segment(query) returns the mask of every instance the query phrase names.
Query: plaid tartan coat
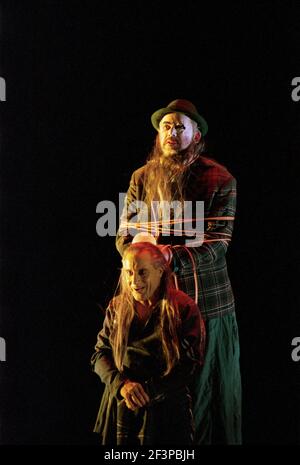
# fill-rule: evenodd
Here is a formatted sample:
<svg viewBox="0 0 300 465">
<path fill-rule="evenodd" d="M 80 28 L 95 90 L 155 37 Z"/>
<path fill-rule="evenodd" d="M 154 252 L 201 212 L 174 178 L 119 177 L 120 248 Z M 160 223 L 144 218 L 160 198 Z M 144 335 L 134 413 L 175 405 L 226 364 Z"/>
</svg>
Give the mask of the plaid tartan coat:
<svg viewBox="0 0 300 465">
<path fill-rule="evenodd" d="M 204 201 L 204 240 L 201 246 L 185 247 L 185 236 L 180 237 L 170 233 L 169 237 L 161 234 L 158 239 L 158 243 L 170 244 L 173 255 L 172 266 L 177 278 L 179 288 L 194 299 L 196 289 L 198 294 L 198 304 L 204 319 L 218 317 L 231 313 L 235 310 L 233 293 L 227 269 L 226 256 L 227 249 L 231 238 L 236 207 L 236 181 L 226 168 L 212 159 L 201 156 L 190 166 L 183 193 L 184 200 L 195 201 Z M 122 225 L 124 221 L 130 221 L 136 213 L 128 212 L 128 207 L 133 201 L 145 199 L 144 180 L 145 165 L 132 174 L 122 216 L 121 223 L 116 239 L 116 246 L 121 256 L 134 237 Z"/>
</svg>

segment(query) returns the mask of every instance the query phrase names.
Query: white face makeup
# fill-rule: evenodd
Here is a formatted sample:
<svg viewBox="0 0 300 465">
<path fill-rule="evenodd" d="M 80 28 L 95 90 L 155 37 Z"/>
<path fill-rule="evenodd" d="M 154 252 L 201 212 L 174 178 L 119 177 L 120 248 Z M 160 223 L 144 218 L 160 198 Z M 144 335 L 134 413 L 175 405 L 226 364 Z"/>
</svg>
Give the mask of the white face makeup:
<svg viewBox="0 0 300 465">
<path fill-rule="evenodd" d="M 164 156 L 168 157 L 174 155 L 175 155 L 188 148 L 193 141 L 199 141 L 201 137 L 200 133 L 195 122 L 185 115 L 180 113 L 171 113 L 164 116 L 159 123 L 159 138 L 160 146 Z"/>
</svg>

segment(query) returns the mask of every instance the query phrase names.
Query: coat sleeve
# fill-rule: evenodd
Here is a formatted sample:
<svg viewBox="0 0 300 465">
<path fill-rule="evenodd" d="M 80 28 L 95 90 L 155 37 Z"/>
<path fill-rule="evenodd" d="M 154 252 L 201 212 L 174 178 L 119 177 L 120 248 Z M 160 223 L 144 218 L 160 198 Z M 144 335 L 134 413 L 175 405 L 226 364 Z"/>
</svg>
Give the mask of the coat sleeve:
<svg viewBox="0 0 300 465">
<path fill-rule="evenodd" d="M 189 384 L 196 370 L 203 364 L 205 341 L 205 326 L 198 307 L 190 298 L 190 302 L 181 309 L 181 327 L 179 332 L 180 348 L 180 360 L 168 375 L 153 377 L 147 380 L 145 384 L 152 400 L 160 399 L 168 393 L 172 393 Z"/>
<path fill-rule="evenodd" d="M 188 264 L 191 264 L 190 252 L 195 262 L 196 266 L 208 265 L 219 259 L 220 257 L 225 255 L 232 235 L 236 206 L 236 180 L 232 176 L 223 183 L 215 194 L 209 214 L 209 217 L 227 217 L 230 219 L 206 221 L 204 240 L 203 244 L 198 247 L 188 247 L 188 252 L 186 246 L 175 246 L 171 247 L 173 255 L 173 266 L 176 272 L 176 267 L 184 267 Z"/>
<path fill-rule="evenodd" d="M 91 358 L 91 365 L 93 370 L 100 378 L 103 383 L 107 385 L 112 396 L 118 396 L 119 390 L 126 378 L 123 374 L 119 372 L 114 362 L 113 353 L 109 338 L 114 320 L 114 312 L 112 303 L 111 302 L 108 308 L 107 308 L 102 330 L 98 333 L 97 340 L 95 347 L 95 351 Z"/>
<path fill-rule="evenodd" d="M 131 177 L 129 187 L 126 196 L 123 211 L 121 217 L 120 226 L 117 233 L 116 238 L 116 247 L 122 257 L 127 247 L 132 243 L 133 236 L 130 232 L 130 228 L 127 228 L 127 225 L 130 221 L 137 213 L 130 211 L 129 205 L 132 205 L 135 201 L 142 200 L 140 197 L 140 187 L 138 184 L 137 179 L 138 177 L 136 172 L 134 172 Z"/>
</svg>

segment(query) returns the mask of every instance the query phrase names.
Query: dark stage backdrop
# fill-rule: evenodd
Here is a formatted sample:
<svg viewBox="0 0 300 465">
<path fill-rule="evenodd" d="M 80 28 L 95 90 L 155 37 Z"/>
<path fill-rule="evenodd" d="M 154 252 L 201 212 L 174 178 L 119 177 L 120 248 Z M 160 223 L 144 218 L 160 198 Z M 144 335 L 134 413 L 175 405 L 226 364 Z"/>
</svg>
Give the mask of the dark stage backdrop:
<svg viewBox="0 0 300 465">
<path fill-rule="evenodd" d="M 300 444 L 299 362 L 293 362 L 291 355 L 293 338 L 300 337 L 299 308 L 299 222 L 298 218 L 300 102 L 292 98 L 292 80 L 299 75 L 299 10 L 294 3 L 271 2 L 241 3 L 221 8 L 217 3 L 210 13 L 198 1 L 169 4 L 165 13 L 160 3 L 52 1 L 34 2 L 1 2 L 1 42 L 0 75 L 6 81 L 6 101 L 0 101 L 1 117 L 1 202 L 0 252 L 1 256 L 1 295 L 0 336 L 6 344 L 6 360 L 0 361 L 0 444 L 96 444 L 92 431 L 102 392 L 101 383 L 90 370 L 89 361 L 106 306 L 116 285 L 120 260 L 112 237 L 99 237 L 96 233 L 96 204 L 102 200 L 117 201 L 119 192 L 126 192 L 132 171 L 143 163 L 152 145 L 155 133 L 150 123 L 151 113 L 176 98 L 187 98 L 194 102 L 209 124 L 207 143 L 213 157 L 226 165 L 238 181 L 238 208 L 233 239 L 228 255 L 229 270 L 235 294 L 240 332 L 243 385 L 243 432 L 245 444 Z"/>
</svg>

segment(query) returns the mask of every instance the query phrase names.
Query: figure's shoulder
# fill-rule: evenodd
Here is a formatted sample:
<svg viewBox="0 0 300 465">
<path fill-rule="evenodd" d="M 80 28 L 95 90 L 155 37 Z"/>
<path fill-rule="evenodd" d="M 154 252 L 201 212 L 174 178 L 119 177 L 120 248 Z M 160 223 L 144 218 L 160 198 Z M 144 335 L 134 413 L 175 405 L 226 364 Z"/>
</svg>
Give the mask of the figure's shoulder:
<svg viewBox="0 0 300 465">
<path fill-rule="evenodd" d="M 208 156 L 200 156 L 198 160 L 199 160 L 199 166 L 200 166 L 209 170 L 217 172 L 228 176 L 232 176 L 227 167 L 219 162 L 213 158 Z"/>
<path fill-rule="evenodd" d="M 218 179 L 222 182 L 226 182 L 231 180 L 235 181 L 235 179 L 231 172 L 230 172 L 226 166 L 220 163 L 213 158 L 208 156 L 200 156 L 197 161 L 196 167 L 202 171 L 204 170 L 207 176 Z"/>
<path fill-rule="evenodd" d="M 133 182 L 137 183 L 141 181 L 144 177 L 145 169 L 146 165 L 144 165 L 140 167 L 133 171 L 131 178 Z"/>
</svg>

